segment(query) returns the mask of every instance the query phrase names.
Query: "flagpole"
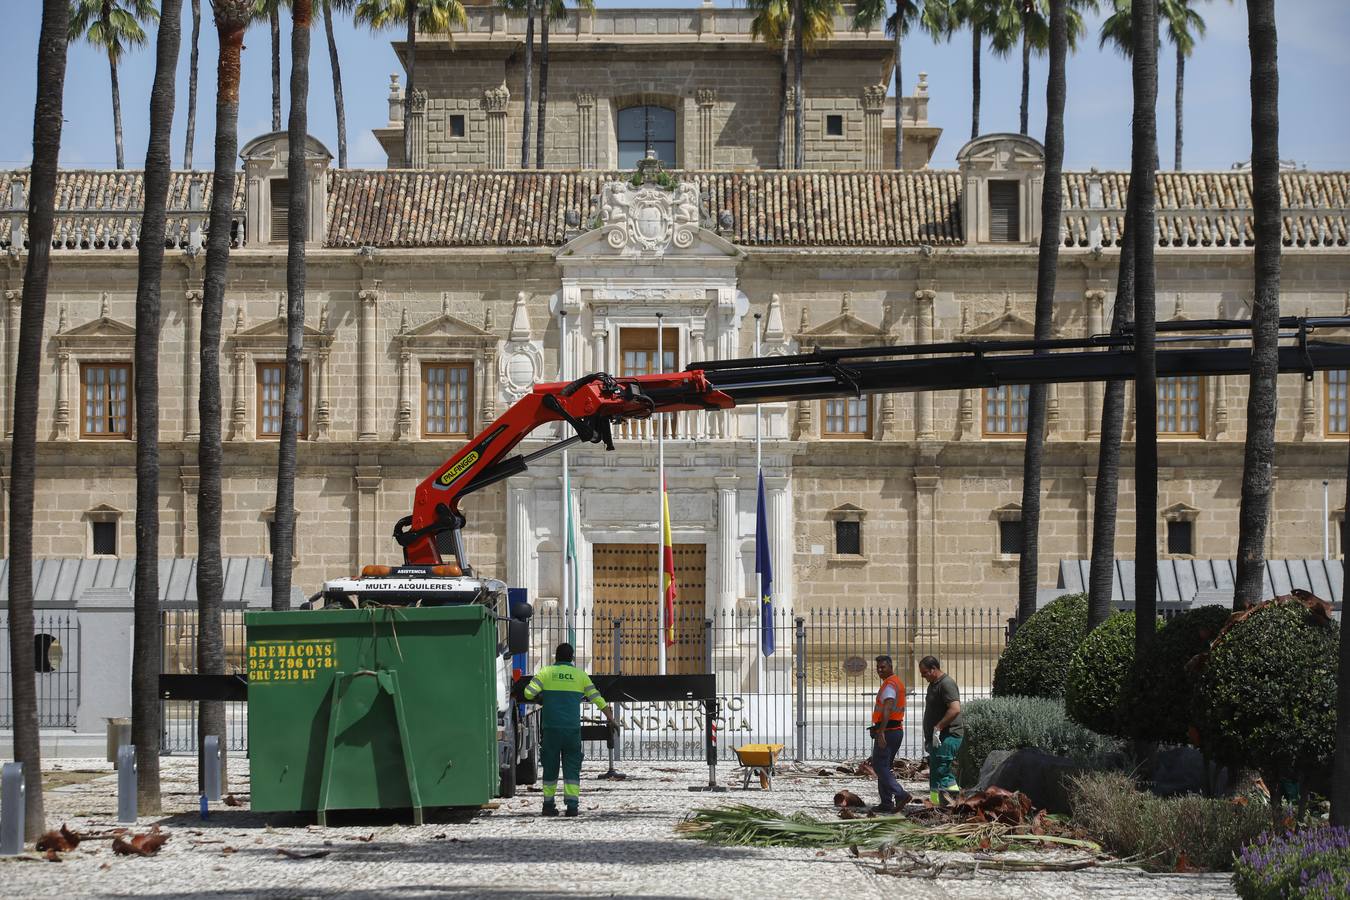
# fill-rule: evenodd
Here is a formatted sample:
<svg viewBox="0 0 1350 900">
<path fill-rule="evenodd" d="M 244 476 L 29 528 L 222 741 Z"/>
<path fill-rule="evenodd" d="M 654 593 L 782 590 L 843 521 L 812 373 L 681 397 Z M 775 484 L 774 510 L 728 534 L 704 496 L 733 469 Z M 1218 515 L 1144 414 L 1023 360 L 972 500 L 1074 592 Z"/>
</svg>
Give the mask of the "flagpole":
<svg viewBox="0 0 1350 900">
<path fill-rule="evenodd" d="M 764 675 L 763 630 L 764 626 L 763 615 L 763 596 L 757 596 L 756 608 L 758 613 L 757 632 L 760 636 L 759 645 L 760 652 L 756 654 L 756 684 L 759 692 L 765 691 Z M 759 486 L 762 481 L 762 452 L 761 407 L 757 404 L 754 409 L 755 419 L 756 500 L 758 505 Z M 760 313 L 754 313 L 753 357 L 760 357 Z M 755 588 L 756 594 L 760 594 L 759 578 L 756 578 Z M 757 535 L 756 550 L 757 555 L 759 541 Z M 760 571 L 760 565 L 756 564 L 756 572 Z"/>
<path fill-rule="evenodd" d="M 560 581 L 560 597 L 568 643 L 575 645 L 575 613 L 573 606 L 575 598 L 571 597 L 569 573 L 572 562 L 569 555 L 570 501 L 570 475 L 568 451 L 564 448 L 561 452 L 561 489 L 560 556 L 561 562 Z M 567 310 L 560 307 L 560 333 L 559 360 L 560 382 L 568 382 L 567 350 Z"/>
<path fill-rule="evenodd" d="M 664 430 L 660 416 L 653 416 L 650 420 L 657 431 L 658 459 L 657 497 L 658 503 L 657 532 L 658 603 L 659 615 L 658 652 L 658 675 L 667 675 L 666 639 L 667 629 L 671 626 L 666 620 L 664 548 L 665 509 L 664 456 Z M 656 369 L 659 374 L 664 374 L 663 333 L 663 314 L 659 311 L 656 315 L 657 323 L 657 342 Z"/>
</svg>

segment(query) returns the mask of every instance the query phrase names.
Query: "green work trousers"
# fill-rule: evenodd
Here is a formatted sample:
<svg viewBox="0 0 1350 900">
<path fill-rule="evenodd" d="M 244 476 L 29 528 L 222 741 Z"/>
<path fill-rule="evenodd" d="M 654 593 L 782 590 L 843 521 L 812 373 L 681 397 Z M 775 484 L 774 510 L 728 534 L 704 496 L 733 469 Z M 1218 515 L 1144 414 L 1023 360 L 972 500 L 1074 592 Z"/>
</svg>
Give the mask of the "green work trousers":
<svg viewBox="0 0 1350 900">
<path fill-rule="evenodd" d="M 958 786 L 954 771 L 955 760 L 964 738 L 948 735 L 942 739 L 938 747 L 929 749 L 929 781 L 933 802 L 937 802 L 937 792 L 944 790 L 955 790 Z"/>
<path fill-rule="evenodd" d="M 560 763 L 564 780 L 564 801 L 567 807 L 575 809 L 579 803 L 579 787 L 581 766 L 583 757 L 580 729 L 563 729 L 544 727 L 541 731 L 541 745 L 543 772 L 542 790 L 545 806 L 554 806 Z"/>
</svg>

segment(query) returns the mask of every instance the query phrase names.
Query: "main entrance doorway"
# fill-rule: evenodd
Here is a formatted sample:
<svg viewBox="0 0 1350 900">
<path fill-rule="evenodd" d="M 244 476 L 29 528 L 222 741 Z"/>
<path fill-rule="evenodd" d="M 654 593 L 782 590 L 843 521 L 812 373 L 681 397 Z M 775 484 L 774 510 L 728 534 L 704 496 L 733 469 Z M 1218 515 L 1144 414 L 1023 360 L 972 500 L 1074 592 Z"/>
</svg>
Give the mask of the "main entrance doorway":
<svg viewBox="0 0 1350 900">
<path fill-rule="evenodd" d="M 594 623 L 593 671 L 613 673 L 613 619 L 622 620 L 621 672 L 626 675 L 658 674 L 660 603 L 661 595 L 658 566 L 660 547 L 654 544 L 593 544 Z M 705 600 L 706 544 L 674 544 L 673 551 L 676 585 L 674 624 L 675 643 L 666 648 L 668 674 L 701 674 L 705 668 Z"/>
</svg>

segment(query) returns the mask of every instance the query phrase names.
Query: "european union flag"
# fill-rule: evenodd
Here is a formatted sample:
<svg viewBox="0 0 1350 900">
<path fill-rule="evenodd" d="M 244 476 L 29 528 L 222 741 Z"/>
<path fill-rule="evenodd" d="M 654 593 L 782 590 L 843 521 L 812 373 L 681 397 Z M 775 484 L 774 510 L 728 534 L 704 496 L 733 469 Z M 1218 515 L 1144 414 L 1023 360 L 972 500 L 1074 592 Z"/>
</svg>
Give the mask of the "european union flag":
<svg viewBox="0 0 1350 900">
<path fill-rule="evenodd" d="M 761 615 L 761 649 L 764 656 L 773 655 L 775 648 L 775 638 L 772 602 L 772 568 L 769 545 L 763 473 L 760 470 L 758 478 L 755 569 L 759 576 Z"/>
</svg>

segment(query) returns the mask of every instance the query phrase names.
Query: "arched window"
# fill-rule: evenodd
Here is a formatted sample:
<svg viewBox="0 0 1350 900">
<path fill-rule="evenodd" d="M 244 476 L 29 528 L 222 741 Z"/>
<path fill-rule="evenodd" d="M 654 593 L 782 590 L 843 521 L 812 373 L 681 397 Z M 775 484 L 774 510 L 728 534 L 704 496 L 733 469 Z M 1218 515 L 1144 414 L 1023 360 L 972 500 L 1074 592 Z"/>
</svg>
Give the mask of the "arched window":
<svg viewBox="0 0 1350 900">
<path fill-rule="evenodd" d="M 658 106 L 630 106 L 618 112 L 618 136 L 619 168 L 624 169 L 635 169 L 648 150 L 652 150 L 665 167 L 675 167 L 675 149 L 676 119 L 674 110 Z"/>
</svg>

